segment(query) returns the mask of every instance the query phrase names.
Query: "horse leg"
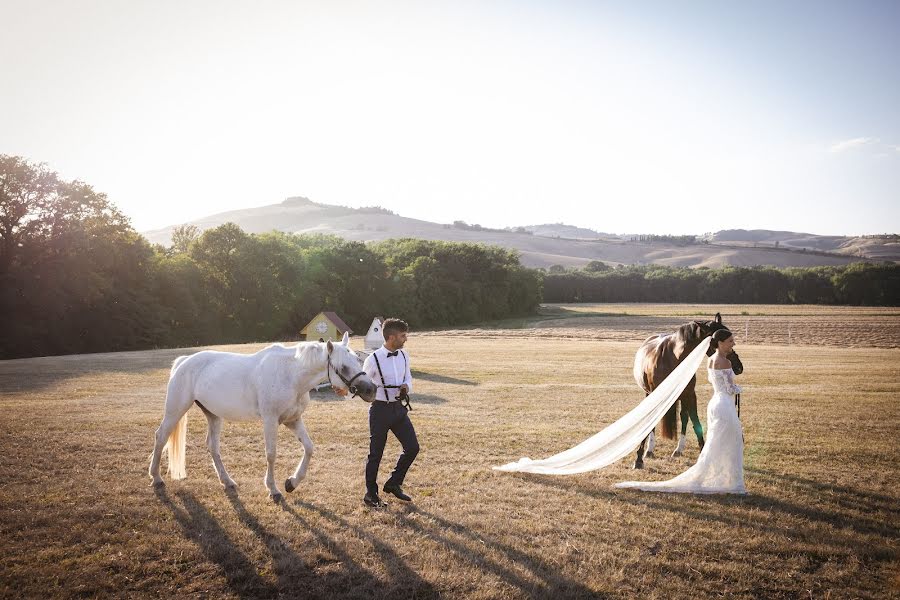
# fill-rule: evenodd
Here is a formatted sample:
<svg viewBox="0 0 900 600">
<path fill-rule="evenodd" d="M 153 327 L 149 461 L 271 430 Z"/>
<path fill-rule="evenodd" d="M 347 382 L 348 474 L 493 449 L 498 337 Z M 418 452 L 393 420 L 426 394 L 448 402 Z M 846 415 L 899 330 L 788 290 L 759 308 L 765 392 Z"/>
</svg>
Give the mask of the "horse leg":
<svg viewBox="0 0 900 600">
<path fill-rule="evenodd" d="M 222 418 L 211 413 L 201 406 L 208 419 L 207 447 L 212 459 L 215 470 L 220 481 L 227 489 L 233 489 L 237 487 L 235 482 L 231 478 L 227 472 L 221 460 L 220 453 L 220 437 L 224 421 Z"/>
<path fill-rule="evenodd" d="M 286 480 L 285 484 L 285 488 L 288 493 L 294 491 L 301 481 L 305 478 L 310 460 L 314 453 L 314 447 L 301 416 L 296 422 L 287 425 L 294 431 L 304 448 L 304 454 L 299 464 L 292 477 Z"/>
<path fill-rule="evenodd" d="M 278 502 L 282 500 L 282 495 L 275 484 L 274 471 L 276 456 L 277 434 L 278 422 L 277 418 L 265 417 L 263 423 L 264 437 L 266 450 L 267 468 L 266 474 L 264 482 L 269 491 L 269 495 L 273 501 Z"/>
<path fill-rule="evenodd" d="M 679 457 L 683 455 L 686 443 L 686 437 L 687 425 L 689 417 L 689 411 L 684 403 L 682 403 L 680 414 L 681 418 L 681 428 L 680 437 L 676 448 L 672 455 L 674 457 Z"/>
<path fill-rule="evenodd" d="M 180 377 L 176 377 L 169 381 L 163 419 L 162 423 L 155 433 L 155 441 L 148 473 L 152 479 L 152 485 L 159 486 L 164 484 L 160 474 L 160 463 L 163 450 L 168 446 L 169 460 L 169 472 L 173 479 L 181 479 L 185 477 L 184 460 L 185 443 L 187 423 L 187 413 L 192 403 L 190 396 L 184 386 Z"/>
<path fill-rule="evenodd" d="M 654 452 L 655 446 L 655 429 L 649 433 L 647 440 L 647 449 L 644 455 L 644 458 L 655 458 Z"/>
<path fill-rule="evenodd" d="M 160 426 L 156 431 L 154 447 L 149 468 L 149 475 L 152 477 L 152 486 L 160 486 L 165 484 L 160 474 L 160 466 L 162 451 L 166 446 L 171 435 L 175 433 L 182 415 L 172 415 L 166 414 Z"/>
<path fill-rule="evenodd" d="M 690 418 L 692 422 L 693 428 L 698 440 L 699 448 L 702 452 L 705 442 L 703 434 L 703 428 L 698 415 L 697 409 L 695 403 L 693 410 L 690 411 Z"/>
<path fill-rule="evenodd" d="M 637 451 L 636 459 L 633 465 L 633 469 L 642 469 L 644 465 L 643 464 L 643 457 L 645 446 L 647 442 L 647 437 L 641 443 Z"/>
</svg>

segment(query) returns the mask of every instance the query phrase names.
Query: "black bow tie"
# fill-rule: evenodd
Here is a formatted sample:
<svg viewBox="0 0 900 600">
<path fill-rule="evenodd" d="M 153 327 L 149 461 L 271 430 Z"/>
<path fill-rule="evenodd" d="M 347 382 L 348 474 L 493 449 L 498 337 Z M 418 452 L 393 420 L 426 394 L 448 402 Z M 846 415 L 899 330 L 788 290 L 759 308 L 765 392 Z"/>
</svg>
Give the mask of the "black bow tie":
<svg viewBox="0 0 900 600">
<path fill-rule="evenodd" d="M 387 355 L 388 358 L 397 356 L 399 351 L 395 351 L 391 352 L 388 352 Z"/>
</svg>

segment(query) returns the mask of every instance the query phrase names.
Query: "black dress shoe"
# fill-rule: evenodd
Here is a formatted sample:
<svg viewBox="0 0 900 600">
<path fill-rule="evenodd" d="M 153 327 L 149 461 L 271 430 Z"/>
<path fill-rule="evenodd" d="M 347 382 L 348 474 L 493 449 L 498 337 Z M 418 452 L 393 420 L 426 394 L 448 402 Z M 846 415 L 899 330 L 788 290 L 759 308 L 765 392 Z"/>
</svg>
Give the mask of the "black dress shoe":
<svg viewBox="0 0 900 600">
<path fill-rule="evenodd" d="M 386 506 L 386 505 L 377 494 L 370 493 L 366 493 L 363 500 L 365 505 L 378 508 Z"/>
<path fill-rule="evenodd" d="M 403 501 L 408 502 L 412 500 L 410 496 L 403 492 L 403 491 L 399 485 L 385 484 L 383 488 L 383 491 L 391 494 Z"/>
</svg>

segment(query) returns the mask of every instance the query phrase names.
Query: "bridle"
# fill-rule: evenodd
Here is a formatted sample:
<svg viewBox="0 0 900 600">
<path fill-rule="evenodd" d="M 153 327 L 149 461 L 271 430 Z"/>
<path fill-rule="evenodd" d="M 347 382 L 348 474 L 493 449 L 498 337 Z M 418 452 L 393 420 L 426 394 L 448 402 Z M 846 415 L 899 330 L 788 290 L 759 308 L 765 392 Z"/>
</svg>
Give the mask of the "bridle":
<svg viewBox="0 0 900 600">
<path fill-rule="evenodd" d="M 333 371 L 347 387 L 352 395 L 351 398 L 358 396 L 358 388 L 352 383 L 360 376 L 365 375 L 365 371 L 361 371 L 349 379 L 345 378 L 332 364 L 331 359 L 331 355 L 329 352 L 327 359 L 327 375 L 329 383 L 334 386 L 331 377 L 331 371 Z"/>
</svg>

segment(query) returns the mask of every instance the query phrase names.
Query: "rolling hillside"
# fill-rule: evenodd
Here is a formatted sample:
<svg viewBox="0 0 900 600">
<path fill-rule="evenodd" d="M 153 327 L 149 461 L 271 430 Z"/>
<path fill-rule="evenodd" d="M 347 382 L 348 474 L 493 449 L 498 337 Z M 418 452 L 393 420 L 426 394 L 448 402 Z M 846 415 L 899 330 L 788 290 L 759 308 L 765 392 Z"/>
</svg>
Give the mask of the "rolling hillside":
<svg viewBox="0 0 900 600">
<path fill-rule="evenodd" d="M 599 260 L 611 264 L 659 264 L 688 267 L 705 267 L 770 265 L 777 267 L 839 265 L 861 259 L 900 260 L 900 240 L 895 236 L 880 238 L 862 238 L 823 236 L 791 232 L 730 230 L 709 234 L 704 243 L 682 246 L 660 242 L 636 242 L 578 227 L 558 224 L 521 227 L 504 230 L 487 229 L 476 226 L 442 224 L 400 216 L 379 208 L 352 208 L 315 203 L 303 197 L 294 197 L 277 204 L 220 213 L 190 222 L 204 230 L 232 221 L 246 231 L 256 233 L 277 230 L 292 233 L 326 233 L 357 241 L 372 241 L 402 237 L 494 244 L 520 251 L 523 264 L 533 267 L 548 267 L 552 265 L 581 266 L 592 260 Z M 173 226 L 143 233 L 151 242 L 169 245 Z M 596 239 L 584 239 L 591 233 L 596 233 Z M 573 238 L 560 235 L 572 231 Z"/>
</svg>

